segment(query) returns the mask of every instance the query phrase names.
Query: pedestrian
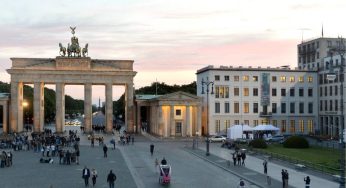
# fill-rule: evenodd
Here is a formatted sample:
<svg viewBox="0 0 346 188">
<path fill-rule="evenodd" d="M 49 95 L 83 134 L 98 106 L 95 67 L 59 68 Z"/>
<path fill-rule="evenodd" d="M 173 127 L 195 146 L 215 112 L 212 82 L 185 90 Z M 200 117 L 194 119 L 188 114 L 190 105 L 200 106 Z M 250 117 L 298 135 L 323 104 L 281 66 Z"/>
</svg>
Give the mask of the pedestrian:
<svg viewBox="0 0 346 188">
<path fill-rule="evenodd" d="M 94 138 L 95 137 L 91 136 L 91 147 L 94 147 Z"/>
<path fill-rule="evenodd" d="M 155 171 L 158 172 L 158 168 L 159 162 L 157 158 L 155 160 Z"/>
<path fill-rule="evenodd" d="M 305 188 L 310 188 L 310 178 L 311 177 L 307 176 L 304 178 L 305 184 Z"/>
<path fill-rule="evenodd" d="M 233 163 L 235 167 L 236 165 L 236 155 L 235 151 L 232 155 Z"/>
<path fill-rule="evenodd" d="M 267 160 L 264 160 L 263 164 L 264 170 L 264 174 L 267 174 Z"/>
<path fill-rule="evenodd" d="M 107 153 L 108 149 L 106 145 L 107 144 L 104 144 L 103 149 L 104 154 L 104 158 L 107 158 Z"/>
<path fill-rule="evenodd" d="M 153 156 L 154 148 L 154 146 L 151 142 L 150 149 L 151 156 Z"/>
<path fill-rule="evenodd" d="M 89 184 L 90 171 L 87 167 L 86 165 L 82 171 L 82 177 L 84 180 L 86 188 Z"/>
<path fill-rule="evenodd" d="M 79 160 L 80 152 L 79 147 L 76 151 L 76 164 L 79 165 Z"/>
<path fill-rule="evenodd" d="M 97 172 L 94 167 L 91 172 L 93 186 L 95 186 L 97 177 Z"/>
<path fill-rule="evenodd" d="M 132 144 L 133 146 L 134 144 L 134 136 L 133 134 L 131 138 Z"/>
<path fill-rule="evenodd" d="M 271 179 L 269 175 L 267 175 L 266 179 L 267 177 L 267 183 L 270 187 L 271 183 Z"/>
<path fill-rule="evenodd" d="M 237 152 L 237 160 L 239 167 L 241 164 L 241 153 L 239 152 Z"/>
<path fill-rule="evenodd" d="M 111 169 L 107 177 L 107 181 L 109 184 L 109 188 L 114 188 L 114 183 L 116 180 L 116 176 L 112 171 Z"/>
<path fill-rule="evenodd" d="M 282 184 L 283 188 L 285 188 L 285 172 L 283 168 L 281 172 L 282 178 Z"/>
<path fill-rule="evenodd" d="M 285 170 L 285 188 L 288 188 L 288 184 L 289 174 L 287 170 Z"/>
<path fill-rule="evenodd" d="M 243 152 L 241 153 L 242 165 L 245 166 L 245 162 L 246 156 L 245 152 Z"/>
</svg>

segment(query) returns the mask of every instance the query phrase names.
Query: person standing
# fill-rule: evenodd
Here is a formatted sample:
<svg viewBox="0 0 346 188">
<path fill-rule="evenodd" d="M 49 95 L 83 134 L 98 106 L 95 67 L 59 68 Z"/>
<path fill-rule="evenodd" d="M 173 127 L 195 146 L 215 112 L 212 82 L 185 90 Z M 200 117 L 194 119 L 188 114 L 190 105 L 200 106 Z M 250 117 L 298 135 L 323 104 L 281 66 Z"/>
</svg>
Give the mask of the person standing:
<svg viewBox="0 0 346 188">
<path fill-rule="evenodd" d="M 87 167 L 86 165 L 82 171 L 82 176 L 84 180 L 86 188 L 89 184 L 90 171 Z"/>
<path fill-rule="evenodd" d="M 154 145 L 152 143 L 150 146 L 150 151 L 152 157 L 153 155 L 154 149 Z"/>
<path fill-rule="evenodd" d="M 288 184 L 289 174 L 287 170 L 285 170 L 285 188 L 288 188 Z"/>
<path fill-rule="evenodd" d="M 264 160 L 263 164 L 264 170 L 264 174 L 267 174 L 267 160 Z"/>
<path fill-rule="evenodd" d="M 107 153 L 108 149 L 106 145 L 107 144 L 104 144 L 103 149 L 104 154 L 104 158 L 107 158 Z"/>
<path fill-rule="evenodd" d="M 112 171 L 111 169 L 107 177 L 107 181 L 109 184 L 109 188 L 114 188 L 114 183 L 116 180 L 116 176 Z"/>
<path fill-rule="evenodd" d="M 79 165 L 79 161 L 80 151 L 78 148 L 76 151 L 76 164 Z"/>
<path fill-rule="evenodd" d="M 232 152 L 232 157 L 234 166 L 236 166 L 236 162 L 237 160 L 235 151 L 233 154 Z"/>
<path fill-rule="evenodd" d="M 134 144 L 134 136 L 133 134 L 131 138 L 132 144 L 133 146 Z"/>
<path fill-rule="evenodd" d="M 95 186 L 97 177 L 97 171 L 93 168 L 91 172 L 93 186 Z"/>
<path fill-rule="evenodd" d="M 281 172 L 282 178 L 282 184 L 283 188 L 285 188 L 285 172 L 283 168 Z"/>
<path fill-rule="evenodd" d="M 310 188 L 310 178 L 311 177 L 307 176 L 304 178 L 305 184 L 305 188 Z"/>
</svg>

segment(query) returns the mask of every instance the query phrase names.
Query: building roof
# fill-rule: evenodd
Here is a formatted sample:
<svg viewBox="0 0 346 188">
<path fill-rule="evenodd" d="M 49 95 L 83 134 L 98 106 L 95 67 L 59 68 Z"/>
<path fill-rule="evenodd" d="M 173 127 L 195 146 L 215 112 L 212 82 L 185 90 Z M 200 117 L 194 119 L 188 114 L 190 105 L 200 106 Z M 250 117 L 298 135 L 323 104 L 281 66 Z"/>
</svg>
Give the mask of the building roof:
<svg viewBox="0 0 346 188">
<path fill-rule="evenodd" d="M 254 67 L 250 66 L 246 67 L 240 66 L 239 67 L 227 66 L 214 67 L 213 65 L 208 65 L 210 66 L 207 66 L 198 70 L 197 70 L 196 74 L 199 74 L 204 72 L 213 70 L 218 71 L 256 71 L 279 72 L 317 72 L 317 69 L 308 70 L 296 68 L 292 69 L 288 66 L 272 67 Z"/>
<path fill-rule="evenodd" d="M 136 100 L 149 100 L 157 98 L 163 95 L 136 95 Z"/>
</svg>

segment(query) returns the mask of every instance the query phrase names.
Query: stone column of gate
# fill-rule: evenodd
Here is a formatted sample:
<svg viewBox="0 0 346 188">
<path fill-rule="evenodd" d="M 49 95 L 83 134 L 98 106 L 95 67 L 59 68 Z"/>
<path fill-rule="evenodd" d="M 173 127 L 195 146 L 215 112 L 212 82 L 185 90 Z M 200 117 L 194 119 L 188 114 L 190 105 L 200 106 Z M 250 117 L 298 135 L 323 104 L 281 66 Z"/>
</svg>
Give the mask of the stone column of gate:
<svg viewBox="0 0 346 188">
<path fill-rule="evenodd" d="M 8 103 L 7 100 L 3 106 L 3 131 L 4 133 L 8 133 L 8 121 L 7 123 L 8 119 L 7 121 L 8 111 Z"/>
<path fill-rule="evenodd" d="M 34 85 L 34 132 L 41 132 L 43 131 L 44 121 L 44 83 L 42 82 L 35 82 Z"/>
<path fill-rule="evenodd" d="M 141 116 L 140 112 L 141 104 L 140 106 L 139 102 L 137 102 L 136 111 L 136 119 L 137 127 L 136 125 L 138 132 L 139 133 L 141 133 L 142 130 L 141 125 Z"/>
<path fill-rule="evenodd" d="M 84 86 L 84 124 L 85 132 L 89 133 L 92 132 L 92 84 L 90 83 L 86 83 Z"/>
<path fill-rule="evenodd" d="M 56 132 L 59 133 L 63 133 L 64 129 L 65 119 L 65 95 L 64 91 L 65 85 L 64 83 L 56 83 L 56 120 L 56 126 L 55 124 Z"/>
<path fill-rule="evenodd" d="M 111 133 L 113 128 L 113 96 L 113 87 L 112 83 L 106 83 L 105 91 L 106 95 L 106 104 L 105 108 L 106 122 L 105 121 L 106 131 L 107 133 Z"/>
<path fill-rule="evenodd" d="M 168 134 L 168 137 L 170 137 L 173 133 L 174 135 L 174 131 L 172 134 L 172 131 L 175 125 L 174 122 L 175 122 L 174 117 L 174 106 L 172 103 L 170 106 L 170 121 L 168 129 L 167 127 L 168 131 L 167 130 Z"/>
<path fill-rule="evenodd" d="M 182 136 L 193 136 L 191 135 L 190 126 L 191 128 L 190 119 L 190 105 L 186 105 L 186 116 L 185 131 L 185 135 Z"/>
<path fill-rule="evenodd" d="M 134 116 L 133 112 L 134 108 L 133 93 L 133 84 L 132 80 L 131 83 L 127 83 L 126 85 L 125 96 L 126 97 L 125 102 L 126 100 L 125 109 L 125 123 L 127 127 L 127 131 L 132 133 L 134 130 Z"/>
<path fill-rule="evenodd" d="M 202 112 L 201 107 L 202 106 L 198 105 L 197 110 L 197 116 L 196 114 L 197 122 L 197 129 L 198 135 L 196 136 L 201 136 L 202 130 L 201 131 L 201 126 Z"/>
<path fill-rule="evenodd" d="M 21 82 L 11 82 L 11 102 L 10 129 L 9 131 L 12 132 L 19 132 L 23 131 L 23 108 L 22 104 L 23 100 L 23 83 Z"/>
</svg>

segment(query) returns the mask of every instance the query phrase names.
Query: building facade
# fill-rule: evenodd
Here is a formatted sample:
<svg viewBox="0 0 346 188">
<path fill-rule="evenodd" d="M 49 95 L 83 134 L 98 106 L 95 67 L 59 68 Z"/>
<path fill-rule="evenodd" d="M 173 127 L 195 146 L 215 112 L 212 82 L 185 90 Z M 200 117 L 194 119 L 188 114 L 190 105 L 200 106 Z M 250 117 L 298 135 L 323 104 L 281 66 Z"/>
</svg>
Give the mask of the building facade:
<svg viewBox="0 0 346 188">
<path fill-rule="evenodd" d="M 218 67 L 208 66 L 197 71 L 197 95 L 203 98 L 202 134 L 207 134 L 208 130 L 207 125 L 209 121 L 209 135 L 217 134 L 225 131 L 229 126 L 242 124 L 253 127 L 260 124 L 271 124 L 279 128 L 282 134 L 314 134 L 319 131 L 318 120 L 318 82 L 317 71 L 313 70 L 302 70 L 298 69 L 292 70 L 287 67 L 270 68 L 236 67 L 228 67 L 224 66 Z M 201 82 L 214 82 L 212 90 Z M 207 89 L 214 92 L 202 92 Z M 207 94 L 209 102 L 207 104 Z"/>
</svg>

